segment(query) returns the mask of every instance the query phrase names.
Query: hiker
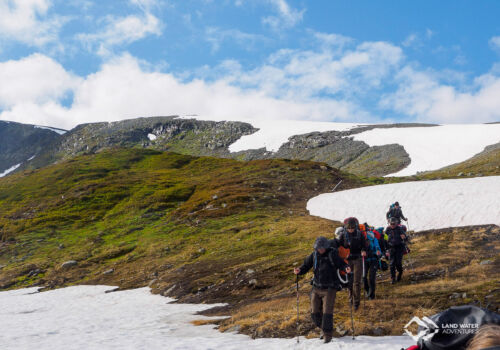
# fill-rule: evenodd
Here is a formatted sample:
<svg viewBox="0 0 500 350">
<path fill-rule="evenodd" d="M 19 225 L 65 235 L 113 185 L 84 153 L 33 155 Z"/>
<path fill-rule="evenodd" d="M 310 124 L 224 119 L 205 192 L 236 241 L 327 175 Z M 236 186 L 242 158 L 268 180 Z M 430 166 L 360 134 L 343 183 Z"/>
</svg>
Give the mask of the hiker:
<svg viewBox="0 0 500 350">
<path fill-rule="evenodd" d="M 379 267 L 379 259 L 382 254 L 378 239 L 375 236 L 374 229 L 369 227 L 365 223 L 365 227 L 368 227 L 366 234 L 367 242 L 368 244 L 367 255 L 365 259 L 365 274 L 363 278 L 364 289 L 369 300 L 375 299 L 376 279 L 376 274 Z"/>
<path fill-rule="evenodd" d="M 344 220 L 345 225 L 344 230 L 340 232 L 339 236 L 337 240 L 338 245 L 349 250 L 348 262 L 353 274 L 353 283 L 349 290 L 349 300 L 354 306 L 354 310 L 357 311 L 360 306 L 362 270 L 363 269 L 362 262 L 362 257 L 366 257 L 366 248 L 367 246 L 365 238 L 359 229 L 359 223 L 357 219 L 353 217 Z"/>
<path fill-rule="evenodd" d="M 402 209 L 399 204 L 400 203 L 396 201 L 390 208 L 386 215 L 386 217 L 388 221 L 388 223 L 390 219 L 394 217 L 398 220 L 398 224 L 400 224 L 402 219 L 406 221 L 407 221 L 407 219 L 403 214 Z"/>
<path fill-rule="evenodd" d="M 387 250 L 386 254 L 390 260 L 391 283 L 393 284 L 400 281 L 403 273 L 402 259 L 406 248 L 406 243 L 407 237 L 403 228 L 399 225 L 396 217 L 390 217 L 390 225 L 386 229 L 386 234 L 388 235 L 387 246 L 388 250 Z M 396 269 L 399 272 L 396 279 Z"/>
<path fill-rule="evenodd" d="M 314 244 L 314 251 L 304 261 L 303 265 L 299 268 L 294 268 L 295 275 L 303 275 L 313 268 L 314 276 L 311 282 L 312 286 L 311 301 L 311 317 L 315 325 L 322 329 L 323 336 L 325 344 L 331 341 L 333 333 L 333 314 L 336 294 L 341 288 L 340 282 L 338 278 L 338 273 L 343 270 L 350 274 L 350 268 L 338 255 L 337 250 L 331 247 L 328 239 L 324 237 L 318 237 Z"/>
</svg>

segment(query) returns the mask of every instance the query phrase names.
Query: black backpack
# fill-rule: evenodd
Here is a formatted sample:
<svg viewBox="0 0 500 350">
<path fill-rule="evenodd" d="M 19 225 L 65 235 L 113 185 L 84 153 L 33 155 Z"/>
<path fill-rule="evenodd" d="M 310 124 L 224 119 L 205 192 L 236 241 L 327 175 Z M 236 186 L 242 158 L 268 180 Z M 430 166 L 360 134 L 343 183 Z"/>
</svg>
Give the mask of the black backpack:
<svg viewBox="0 0 500 350">
<path fill-rule="evenodd" d="M 471 305 L 460 306 L 452 307 L 440 313 L 429 317 L 437 326 L 437 329 L 432 326 L 434 335 L 429 340 L 420 339 L 418 345 L 421 350 L 446 350 L 444 349 L 457 350 L 466 349 L 467 344 L 483 324 L 495 324 L 500 325 L 500 315 L 488 310 Z M 425 331 L 423 327 L 419 327 L 419 331 Z"/>
</svg>

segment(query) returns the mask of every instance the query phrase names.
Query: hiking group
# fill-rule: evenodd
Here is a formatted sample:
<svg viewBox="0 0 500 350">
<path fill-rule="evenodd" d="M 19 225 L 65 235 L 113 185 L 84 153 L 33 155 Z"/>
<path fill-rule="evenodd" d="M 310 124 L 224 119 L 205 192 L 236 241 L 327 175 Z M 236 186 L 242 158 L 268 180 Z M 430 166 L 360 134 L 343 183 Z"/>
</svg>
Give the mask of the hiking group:
<svg viewBox="0 0 500 350">
<path fill-rule="evenodd" d="M 361 299 L 361 285 L 362 279 L 365 294 L 370 300 L 375 299 L 377 269 L 386 270 L 390 264 L 391 279 L 393 284 L 401 280 L 403 272 L 403 255 L 409 252 L 407 244 L 406 226 L 401 225 L 401 220 L 407 221 L 397 201 L 390 208 L 386 215 L 388 226 L 375 228 L 370 226 L 366 223 L 362 224 L 354 217 L 350 217 L 344 220 L 344 226 L 337 229 L 334 237 L 330 239 L 321 236 L 316 239 L 313 246 L 314 250 L 304 261 L 300 267 L 294 268 L 294 272 L 297 276 L 306 274 L 309 270 L 313 269 L 311 300 L 311 317 L 314 324 L 322 330 L 321 338 L 327 343 L 331 341 L 333 334 L 333 320 L 334 306 L 337 292 L 343 289 L 348 289 L 352 321 L 352 307 L 356 312 L 359 308 Z M 384 260 L 389 258 L 389 264 Z"/>
</svg>

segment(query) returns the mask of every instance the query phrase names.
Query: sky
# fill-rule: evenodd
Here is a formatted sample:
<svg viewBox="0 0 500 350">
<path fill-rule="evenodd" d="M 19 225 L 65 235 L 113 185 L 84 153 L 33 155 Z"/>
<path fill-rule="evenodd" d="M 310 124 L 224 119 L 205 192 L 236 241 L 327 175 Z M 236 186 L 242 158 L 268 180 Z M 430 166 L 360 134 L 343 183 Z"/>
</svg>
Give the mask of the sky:
<svg viewBox="0 0 500 350">
<path fill-rule="evenodd" d="M 0 119 L 69 129 L 81 123 L 118 120 L 144 116 L 169 115 L 196 115 L 208 119 L 230 120 L 275 119 L 369 123 L 394 122 L 457 123 L 500 122 L 500 1 L 430 0 L 411 1 L 393 0 L 177 0 L 0 0 Z"/>
</svg>

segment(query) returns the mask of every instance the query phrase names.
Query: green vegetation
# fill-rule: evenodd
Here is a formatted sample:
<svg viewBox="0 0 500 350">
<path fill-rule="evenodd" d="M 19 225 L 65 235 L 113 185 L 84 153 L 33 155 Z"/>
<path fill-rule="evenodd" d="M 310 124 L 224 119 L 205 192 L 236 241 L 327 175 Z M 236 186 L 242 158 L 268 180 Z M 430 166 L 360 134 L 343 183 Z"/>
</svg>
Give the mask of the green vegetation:
<svg viewBox="0 0 500 350">
<path fill-rule="evenodd" d="M 310 252 L 313 240 L 319 235 L 330 237 L 338 223 L 308 215 L 305 208 L 307 200 L 320 193 L 328 192 L 342 179 L 339 190 L 403 180 L 399 178 L 361 178 L 315 162 L 286 160 L 260 160 L 245 162 L 228 159 L 190 156 L 152 150 L 115 148 L 90 155 L 84 155 L 35 171 L 26 171 L 0 179 L 0 289 L 19 288 L 36 285 L 52 288 L 76 284 L 101 284 L 132 288 L 150 285 L 154 292 L 178 298 L 186 302 L 230 302 L 229 307 L 214 312 L 233 315 L 233 319 L 220 322 L 223 330 L 238 324 L 243 332 L 257 336 L 290 336 L 294 330 L 294 280 L 290 270 Z M 466 292 L 468 296 L 459 302 L 489 301 L 498 308 L 499 298 L 492 284 L 499 283 L 498 268 L 499 258 L 498 227 L 423 233 L 414 239 L 412 258 L 415 269 L 410 280 L 408 273 L 403 284 L 391 289 L 385 274 L 379 289 L 380 302 L 367 304 L 379 318 L 369 318 L 367 310 L 356 316 L 362 331 L 380 327 L 385 334 L 398 334 L 412 312 L 433 311 L 459 301 L 448 299 L 452 292 Z M 310 287 L 305 279 L 301 283 L 303 334 L 315 333 L 307 315 L 307 292 Z M 338 298 L 336 321 L 348 326 L 348 314 L 343 291 Z M 470 243 L 470 236 L 489 243 L 483 246 Z M 63 263 L 71 260 L 77 261 L 64 268 Z M 480 265 L 484 258 L 491 262 Z"/>
</svg>

